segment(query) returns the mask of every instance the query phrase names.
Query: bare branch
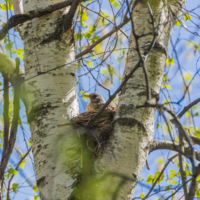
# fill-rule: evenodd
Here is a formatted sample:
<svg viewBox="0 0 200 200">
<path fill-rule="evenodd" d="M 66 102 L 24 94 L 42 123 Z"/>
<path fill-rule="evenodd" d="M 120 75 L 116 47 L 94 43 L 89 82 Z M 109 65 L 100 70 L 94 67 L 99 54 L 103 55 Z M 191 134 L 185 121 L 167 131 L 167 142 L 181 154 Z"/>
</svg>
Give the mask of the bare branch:
<svg viewBox="0 0 200 200">
<path fill-rule="evenodd" d="M 2 158 L 3 159 L 4 155 L 5 157 L 5 152 L 7 148 L 8 144 L 9 136 L 9 83 L 7 79 L 5 77 L 4 80 L 4 108 L 3 112 L 4 124 L 4 136 L 3 147 Z M 1 159 L 1 163 L 2 161 Z"/>
<path fill-rule="evenodd" d="M 183 110 L 179 113 L 177 117 L 180 119 L 189 109 L 200 102 L 200 98 L 199 98 L 195 100 L 183 108 Z M 173 123 L 173 122 L 172 121 L 172 123 Z"/>
<path fill-rule="evenodd" d="M 151 152 L 155 150 L 162 149 L 171 150 L 173 151 L 180 152 L 179 148 L 179 144 L 178 143 L 174 143 L 174 142 L 159 140 L 161 141 L 155 141 L 149 145 L 149 151 Z M 192 151 L 191 150 L 190 148 L 186 147 L 184 149 L 184 154 L 188 156 L 190 156 Z M 195 153 L 196 160 L 200 161 L 200 152 L 195 150 L 194 151 L 194 155 Z"/>
<path fill-rule="evenodd" d="M 185 184 L 187 179 L 186 178 L 185 166 L 184 161 L 184 155 L 183 157 L 181 153 L 179 153 L 179 161 L 180 171 L 182 182 L 184 194 L 186 199 L 187 199 L 188 192 L 187 188 L 187 184 Z M 184 153 L 184 138 L 182 132 L 181 134 L 181 130 L 179 130 L 179 147 L 180 151 Z"/>
</svg>

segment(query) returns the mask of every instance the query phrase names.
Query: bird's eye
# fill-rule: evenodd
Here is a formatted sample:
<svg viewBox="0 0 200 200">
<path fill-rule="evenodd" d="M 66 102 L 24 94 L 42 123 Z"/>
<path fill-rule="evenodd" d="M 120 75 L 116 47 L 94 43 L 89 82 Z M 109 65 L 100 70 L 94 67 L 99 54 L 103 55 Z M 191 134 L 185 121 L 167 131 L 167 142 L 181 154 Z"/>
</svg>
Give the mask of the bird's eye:
<svg viewBox="0 0 200 200">
<path fill-rule="evenodd" d="M 98 96 L 94 95 L 92 96 L 95 98 Z"/>
</svg>

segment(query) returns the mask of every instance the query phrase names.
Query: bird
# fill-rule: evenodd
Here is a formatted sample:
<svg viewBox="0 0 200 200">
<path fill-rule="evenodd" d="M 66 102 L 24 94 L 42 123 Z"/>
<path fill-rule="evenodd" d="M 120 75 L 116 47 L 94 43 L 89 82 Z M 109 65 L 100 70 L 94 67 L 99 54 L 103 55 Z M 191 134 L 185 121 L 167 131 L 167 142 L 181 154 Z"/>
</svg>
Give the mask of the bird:
<svg viewBox="0 0 200 200">
<path fill-rule="evenodd" d="M 102 96 L 100 94 L 96 93 L 93 93 L 89 95 L 84 95 L 84 96 L 89 98 L 90 99 L 90 103 L 86 108 L 86 112 L 95 111 L 97 111 L 101 109 L 106 102 Z M 109 104 L 107 107 L 107 109 L 115 111 L 116 110 L 116 106 L 112 104 Z"/>
</svg>

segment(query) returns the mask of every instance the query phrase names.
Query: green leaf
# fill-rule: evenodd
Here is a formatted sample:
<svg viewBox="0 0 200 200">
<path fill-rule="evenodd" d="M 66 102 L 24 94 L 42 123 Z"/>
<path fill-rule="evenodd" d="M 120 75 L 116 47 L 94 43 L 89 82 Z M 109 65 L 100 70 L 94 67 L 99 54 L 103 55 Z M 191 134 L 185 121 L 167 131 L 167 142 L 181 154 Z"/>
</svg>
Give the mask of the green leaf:
<svg viewBox="0 0 200 200">
<path fill-rule="evenodd" d="M 23 54 L 24 50 L 20 48 L 18 48 L 16 52 L 21 54 L 22 52 Z"/>
<path fill-rule="evenodd" d="M 185 75 L 185 79 L 188 81 L 189 81 L 193 78 L 192 77 L 190 73 L 186 73 Z"/>
<path fill-rule="evenodd" d="M 199 116 L 199 113 L 197 112 L 195 112 L 194 116 Z"/>
<path fill-rule="evenodd" d="M 187 110 L 186 115 L 187 119 L 190 115 L 190 114 L 189 110 Z"/>
<path fill-rule="evenodd" d="M 191 171 L 186 171 L 186 176 L 191 176 L 192 175 Z"/>
<path fill-rule="evenodd" d="M 175 174 L 170 174 L 169 177 L 170 180 L 175 177 Z"/>
<path fill-rule="evenodd" d="M 91 39 L 91 32 L 90 34 L 89 32 L 85 34 L 85 38 L 89 39 L 90 37 Z"/>
<path fill-rule="evenodd" d="M 153 182 L 153 180 L 154 176 L 152 174 L 148 176 L 147 179 L 147 184 L 149 184 Z"/>
<path fill-rule="evenodd" d="M 89 17 L 88 18 L 87 13 L 88 12 L 84 11 L 82 13 L 82 21 L 87 21 L 87 20 Z"/>
<path fill-rule="evenodd" d="M 179 20 L 176 20 L 175 23 L 175 24 L 178 28 L 181 24 Z"/>
<path fill-rule="evenodd" d="M 117 10 L 119 6 L 119 3 L 116 2 L 113 4 L 114 8 L 115 6 Z"/>
<path fill-rule="evenodd" d="M 18 53 L 18 57 L 22 59 L 23 59 L 23 55 Z"/>
<path fill-rule="evenodd" d="M 100 40 L 100 36 L 96 36 L 92 39 L 92 43 L 96 42 L 99 38 Z"/>
<path fill-rule="evenodd" d="M 184 21 L 191 20 L 191 15 L 187 13 L 184 13 L 185 16 L 183 18 Z"/>
<path fill-rule="evenodd" d="M 19 167 L 23 169 L 24 169 L 24 164 L 27 162 L 24 160 L 20 163 Z"/>
<path fill-rule="evenodd" d="M 75 33 L 75 40 L 82 40 L 83 36 L 83 34 L 79 33 Z"/>
<path fill-rule="evenodd" d="M 176 174 L 176 171 L 174 170 L 170 170 L 168 171 L 172 174 Z"/>
<path fill-rule="evenodd" d="M 166 186 L 164 187 L 166 191 L 170 191 L 170 187 L 168 186 Z"/>
<path fill-rule="evenodd" d="M 198 175 L 196 179 L 196 181 L 200 181 L 200 175 Z"/>
<path fill-rule="evenodd" d="M 171 184 L 174 185 L 178 183 L 177 181 L 172 181 Z"/>
<path fill-rule="evenodd" d="M 40 198 L 40 195 L 36 195 L 35 197 L 34 195 L 34 200 L 38 200 L 36 199 Z"/>
<path fill-rule="evenodd" d="M 13 3 L 9 3 L 8 5 L 8 9 L 13 10 L 14 10 Z"/>
<path fill-rule="evenodd" d="M 174 58 L 171 58 L 170 61 L 170 65 L 174 65 Z"/>
<path fill-rule="evenodd" d="M 93 63 L 90 61 L 88 61 L 87 64 L 89 67 L 93 67 Z"/>
<path fill-rule="evenodd" d="M 96 29 L 96 27 L 94 26 L 90 26 L 89 31 L 91 33 L 93 33 Z"/>
<path fill-rule="evenodd" d="M 33 191 L 34 193 L 39 191 L 37 187 L 36 182 L 33 186 Z"/>
<path fill-rule="evenodd" d="M 89 97 L 84 96 L 87 95 L 88 95 L 90 94 L 86 91 L 83 96 L 84 101 L 86 102 L 88 98 Z"/>
<path fill-rule="evenodd" d="M 28 141 L 28 145 L 29 147 L 33 144 L 32 143 L 31 141 Z"/>
<path fill-rule="evenodd" d="M 79 95 L 82 95 L 84 92 L 85 91 L 80 91 Z"/>
<path fill-rule="evenodd" d="M 12 175 L 16 175 L 17 174 L 17 170 L 13 169 L 14 168 L 9 168 L 8 171 L 8 173 Z"/>
<path fill-rule="evenodd" d="M 170 63 L 170 59 L 168 57 L 166 60 L 166 65 L 169 65 Z"/>
<path fill-rule="evenodd" d="M 166 85 L 167 90 L 168 89 L 172 89 L 170 85 Z"/>
<path fill-rule="evenodd" d="M 12 185 L 13 192 L 16 193 L 18 192 L 16 190 L 18 189 L 18 185 L 20 184 L 14 183 Z"/>
<path fill-rule="evenodd" d="M 5 45 L 6 51 L 10 51 L 13 47 L 13 43 L 8 43 Z"/>
<path fill-rule="evenodd" d="M 143 193 L 145 192 L 141 193 L 140 198 L 144 198 L 145 194 Z"/>
<path fill-rule="evenodd" d="M 1 87 L 3 85 L 1 81 L 0 84 Z"/>
<path fill-rule="evenodd" d="M 191 108 L 195 109 L 198 109 L 198 105 L 195 105 Z"/>
<path fill-rule="evenodd" d="M 110 0 L 111 3 L 113 3 L 117 0 Z"/>
<path fill-rule="evenodd" d="M 0 4 L 0 7 L 2 11 L 6 11 L 7 9 L 6 4 Z"/>
<path fill-rule="evenodd" d="M 157 124 L 157 129 L 161 128 L 160 127 L 160 124 L 158 122 Z"/>
<path fill-rule="evenodd" d="M 165 73 L 163 76 L 163 81 L 166 82 L 167 82 L 167 75 Z"/>
<path fill-rule="evenodd" d="M 112 101 L 113 103 L 117 101 L 118 99 L 118 97 L 114 98 Z"/>
</svg>

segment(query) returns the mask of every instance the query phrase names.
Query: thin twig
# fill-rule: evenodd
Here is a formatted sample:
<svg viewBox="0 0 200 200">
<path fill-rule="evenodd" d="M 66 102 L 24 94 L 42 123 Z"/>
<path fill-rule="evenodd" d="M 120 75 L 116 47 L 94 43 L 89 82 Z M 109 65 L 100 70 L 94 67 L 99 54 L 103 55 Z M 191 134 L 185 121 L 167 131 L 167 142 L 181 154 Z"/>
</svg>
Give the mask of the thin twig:
<svg viewBox="0 0 200 200">
<path fill-rule="evenodd" d="M 121 24 L 115 27 L 108 33 L 99 39 L 91 45 L 89 46 L 84 50 L 80 53 L 78 53 L 75 57 L 75 59 L 77 59 L 86 54 L 91 52 L 91 51 L 96 45 L 100 43 L 104 40 L 106 39 L 114 33 L 121 29 L 124 25 L 130 21 L 130 18 L 126 18 Z"/>
<path fill-rule="evenodd" d="M 19 167 L 22 162 L 27 156 L 30 152 L 31 151 L 31 147 L 27 152 L 21 159 L 15 169 L 17 171 Z M 7 199 L 9 199 L 9 195 L 10 185 L 12 180 L 14 176 L 14 174 L 13 174 L 10 179 L 8 184 L 7 193 Z"/>
<path fill-rule="evenodd" d="M 153 184 L 151 188 L 144 198 L 141 200 L 143 200 L 147 199 L 156 185 L 157 183 L 160 179 L 165 170 L 169 164 L 174 158 L 178 156 L 178 154 L 175 155 L 168 159 L 168 161 L 165 165 L 161 171 L 159 175 Z"/>
</svg>

